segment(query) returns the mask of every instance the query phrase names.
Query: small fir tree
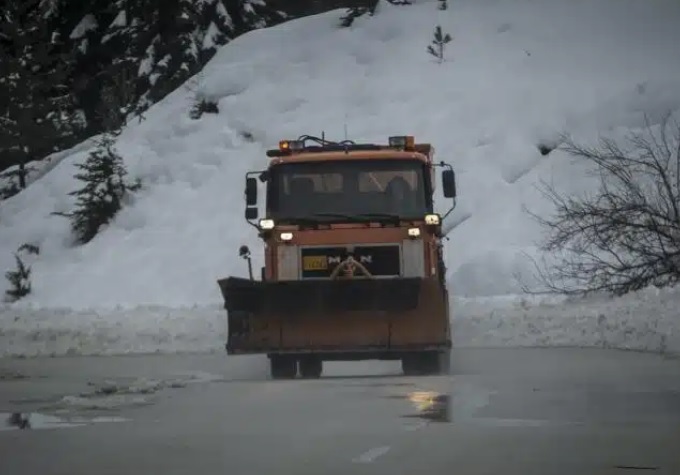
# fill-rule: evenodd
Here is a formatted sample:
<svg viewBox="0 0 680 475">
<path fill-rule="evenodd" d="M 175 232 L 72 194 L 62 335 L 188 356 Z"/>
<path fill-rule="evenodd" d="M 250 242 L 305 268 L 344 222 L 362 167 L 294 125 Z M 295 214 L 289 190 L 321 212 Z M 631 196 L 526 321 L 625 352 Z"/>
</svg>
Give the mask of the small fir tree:
<svg viewBox="0 0 680 475">
<path fill-rule="evenodd" d="M 346 28 L 351 26 L 357 18 L 361 17 L 367 13 L 372 16 L 374 13 L 375 7 L 357 6 L 359 7 L 352 7 L 348 8 L 344 16 L 340 18 L 340 27 Z"/>
<path fill-rule="evenodd" d="M 442 31 L 441 26 L 437 25 L 434 31 L 434 37 L 429 46 L 428 44 L 427 51 L 428 53 L 436 58 L 438 63 L 441 64 L 444 60 L 444 55 L 445 45 L 452 41 L 451 35 L 447 33 L 445 35 Z"/>
<path fill-rule="evenodd" d="M 0 173 L 0 201 L 1 201 L 17 194 L 22 190 L 21 183 L 26 181 L 25 179 L 26 169 L 19 166 L 13 167 Z"/>
<path fill-rule="evenodd" d="M 208 99 L 204 98 L 197 98 L 194 103 L 190 111 L 190 118 L 196 120 L 202 117 L 202 115 L 206 113 L 215 114 L 219 114 L 219 107 L 217 103 L 213 100 Z"/>
<path fill-rule="evenodd" d="M 5 275 L 11 286 L 11 287 L 5 291 L 5 300 L 8 302 L 14 302 L 22 298 L 31 293 L 31 267 L 25 263 L 21 256 L 22 251 L 28 254 L 39 254 L 39 247 L 32 244 L 23 244 L 14 255 L 17 268 L 11 271 L 7 271 Z"/>
<path fill-rule="evenodd" d="M 69 218 L 76 240 L 80 244 L 85 244 L 94 238 L 102 226 L 108 224 L 122 207 L 125 197 L 131 192 L 138 190 L 142 183 L 138 180 L 132 183 L 126 181 L 127 172 L 124 166 L 122 158 L 114 148 L 116 133 L 104 134 L 96 149 L 91 152 L 84 163 L 75 166 L 82 171 L 74 176 L 84 184 L 81 188 L 68 194 L 76 197 L 76 209 L 69 213 L 53 213 Z"/>
</svg>

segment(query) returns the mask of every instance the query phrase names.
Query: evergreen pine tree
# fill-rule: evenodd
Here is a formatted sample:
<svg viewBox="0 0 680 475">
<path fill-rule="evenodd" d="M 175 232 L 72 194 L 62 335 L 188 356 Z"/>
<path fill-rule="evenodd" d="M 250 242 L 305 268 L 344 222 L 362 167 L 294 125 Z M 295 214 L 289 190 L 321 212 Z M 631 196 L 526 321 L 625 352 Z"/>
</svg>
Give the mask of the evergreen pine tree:
<svg viewBox="0 0 680 475">
<path fill-rule="evenodd" d="M 448 33 L 444 34 L 442 31 L 441 26 L 437 25 L 434 32 L 434 37 L 429 46 L 428 44 L 427 51 L 428 53 L 436 58 L 440 65 L 444 60 L 444 51 L 445 45 L 449 43 L 453 39 Z"/>
<path fill-rule="evenodd" d="M 72 64 L 72 57 L 64 51 L 65 47 L 58 33 L 50 29 L 51 16 L 56 12 L 54 2 L 35 0 L 5 0 L 0 17 L 0 115 L 0 170 L 17 164 L 19 168 L 14 174 L 20 190 L 26 187 L 26 164 L 73 143 L 75 135 L 82 126 L 74 109 L 74 98 L 70 90 L 70 72 Z"/>
<path fill-rule="evenodd" d="M 344 28 L 349 27 L 353 24 L 356 19 L 366 14 L 370 16 L 375 15 L 379 1 L 377 0 L 362 0 L 355 2 L 355 5 L 348 8 L 344 16 L 340 18 L 340 22 L 339 26 Z M 387 0 L 388 3 L 400 6 L 412 4 L 411 0 Z"/>
<path fill-rule="evenodd" d="M 21 183 L 26 183 L 26 176 L 28 171 L 25 165 L 23 166 L 14 166 L 0 173 L 0 200 L 6 199 L 20 192 L 22 189 Z"/>
<path fill-rule="evenodd" d="M 9 302 L 14 302 L 31 293 L 31 267 L 25 263 L 21 257 L 21 252 L 25 252 L 29 254 L 39 254 L 39 247 L 32 244 L 23 244 L 14 255 L 17 268 L 13 271 L 9 271 L 4 274 L 12 287 L 5 291 L 5 300 Z"/>
<path fill-rule="evenodd" d="M 340 27 L 346 28 L 351 26 L 356 19 L 366 14 L 373 16 L 375 12 L 377 5 L 377 1 L 372 1 L 371 5 L 361 6 L 356 6 L 348 8 L 344 16 L 340 18 Z"/>
<path fill-rule="evenodd" d="M 89 155 L 84 163 L 75 166 L 82 171 L 74 176 L 84 184 L 81 188 L 68 194 L 76 197 L 76 203 L 75 210 L 69 213 L 54 213 L 69 218 L 76 240 L 80 244 L 85 244 L 94 238 L 102 226 L 108 224 L 122 207 L 125 198 L 129 193 L 138 190 L 142 183 L 138 180 L 132 183 L 126 181 L 127 172 L 124 166 L 122 158 L 114 148 L 116 133 L 105 133 L 97 147 Z"/>
</svg>

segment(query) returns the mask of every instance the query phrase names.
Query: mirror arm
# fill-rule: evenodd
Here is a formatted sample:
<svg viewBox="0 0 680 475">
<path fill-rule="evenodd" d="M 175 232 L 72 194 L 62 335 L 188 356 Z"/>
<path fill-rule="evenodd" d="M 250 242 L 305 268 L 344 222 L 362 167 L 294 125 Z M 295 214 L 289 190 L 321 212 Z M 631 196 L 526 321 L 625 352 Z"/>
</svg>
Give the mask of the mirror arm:
<svg viewBox="0 0 680 475">
<path fill-rule="evenodd" d="M 443 225 L 443 223 L 444 219 L 450 215 L 456 207 L 457 201 L 457 197 L 452 197 L 453 203 L 446 213 L 442 216 L 441 220 Z M 453 166 L 450 164 L 443 161 L 441 161 L 437 163 L 433 163 L 434 168 L 435 167 L 443 167 L 453 171 Z"/>
<path fill-rule="evenodd" d="M 452 205 L 446 213 L 442 216 L 441 221 L 443 222 L 444 219 L 449 216 L 451 212 L 455 209 L 457 199 L 455 198 L 453 198 L 453 203 Z"/>
</svg>

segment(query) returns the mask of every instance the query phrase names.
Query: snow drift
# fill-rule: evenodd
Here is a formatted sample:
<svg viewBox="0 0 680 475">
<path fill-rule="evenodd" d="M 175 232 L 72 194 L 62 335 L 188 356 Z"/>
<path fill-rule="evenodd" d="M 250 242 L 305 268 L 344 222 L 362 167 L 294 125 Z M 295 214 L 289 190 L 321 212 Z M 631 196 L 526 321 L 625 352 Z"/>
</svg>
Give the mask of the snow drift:
<svg viewBox="0 0 680 475">
<path fill-rule="evenodd" d="M 70 247 L 68 221 L 49 214 L 72 207 L 74 164 L 84 160 L 88 149 L 76 149 L 20 194 L 0 204 L 0 270 L 13 268 L 13 252 L 24 242 L 40 245 L 41 253 L 33 265 L 33 294 L 0 312 L 2 353 L 17 353 L 28 338 L 27 352 L 81 352 L 218 348 L 224 332 L 217 278 L 247 271 L 235 252 L 242 242 L 258 248 L 255 232 L 243 222 L 243 174 L 266 164 L 265 150 L 283 139 L 311 132 L 342 140 L 346 125 L 352 140 L 384 142 L 389 135 L 409 133 L 436 146 L 438 158 L 451 162 L 457 170 L 460 200 L 449 224 L 456 224 L 447 243 L 447 263 L 454 296 L 461 297 L 457 338 L 464 344 L 597 344 L 598 340 L 640 348 L 661 348 L 660 331 L 669 337 L 673 310 L 651 331 L 659 305 L 675 308 L 652 298 L 626 298 L 612 308 L 602 303 L 519 307 L 492 296 L 518 294 L 517 274 L 530 284 L 533 267 L 524 254 L 535 255 L 541 230 L 522 208 L 546 214 L 552 211 L 535 186 L 542 179 L 565 192 L 582 192 L 594 186 L 584 175 L 584 166 L 557 151 L 542 157 L 537 148 L 566 132 L 585 144 L 604 134 L 618 136 L 643 124 L 646 114 L 654 124 L 667 110 L 680 110 L 680 62 L 678 58 L 680 4 L 673 0 L 577 2 L 562 0 L 500 2 L 461 0 L 442 12 L 435 1 L 421 0 L 405 7 L 380 2 L 375 16 L 359 18 L 350 28 L 338 28 L 342 10 L 296 20 L 272 28 L 252 31 L 223 47 L 203 71 L 126 128 L 117 145 L 132 177 L 140 177 L 146 186 L 106 229 L 84 247 Z M 437 24 L 454 37 L 439 65 L 425 51 Z M 193 103 L 201 97 L 218 103 L 220 113 L 193 120 L 188 116 Z M 614 327 L 596 337 L 600 312 Z M 663 302 L 678 296 L 670 291 Z"/>
</svg>

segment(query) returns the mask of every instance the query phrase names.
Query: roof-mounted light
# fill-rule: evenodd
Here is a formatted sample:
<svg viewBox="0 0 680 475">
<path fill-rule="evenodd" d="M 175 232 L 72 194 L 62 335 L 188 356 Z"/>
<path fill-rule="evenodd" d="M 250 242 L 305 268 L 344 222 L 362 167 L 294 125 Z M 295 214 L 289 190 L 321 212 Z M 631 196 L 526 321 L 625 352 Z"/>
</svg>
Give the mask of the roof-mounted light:
<svg viewBox="0 0 680 475">
<path fill-rule="evenodd" d="M 279 143 L 279 149 L 282 151 L 298 151 L 304 149 L 304 141 L 288 140 L 281 140 Z"/>
<path fill-rule="evenodd" d="M 396 148 L 406 150 L 415 150 L 415 141 L 414 136 L 393 136 L 389 138 L 389 146 L 392 148 Z"/>
</svg>

